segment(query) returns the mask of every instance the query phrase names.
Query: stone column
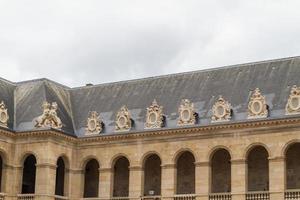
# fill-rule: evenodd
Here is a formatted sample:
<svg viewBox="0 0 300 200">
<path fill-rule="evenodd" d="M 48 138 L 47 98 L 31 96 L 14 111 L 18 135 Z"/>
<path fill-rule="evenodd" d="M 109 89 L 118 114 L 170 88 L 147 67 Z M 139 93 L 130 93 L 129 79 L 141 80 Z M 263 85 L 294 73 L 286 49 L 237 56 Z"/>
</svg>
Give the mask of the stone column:
<svg viewBox="0 0 300 200">
<path fill-rule="evenodd" d="M 195 163 L 195 192 L 197 196 L 196 199 L 199 200 L 208 200 L 208 197 L 210 185 L 210 165 L 208 161 L 206 162 L 199 162 Z"/>
<path fill-rule="evenodd" d="M 270 199 L 273 200 L 282 200 L 284 199 L 285 181 L 285 161 L 283 157 L 275 157 L 269 159 L 269 181 L 270 195 Z"/>
<path fill-rule="evenodd" d="M 166 165 L 162 165 L 162 174 L 161 181 L 162 179 L 161 189 L 161 193 L 163 198 L 172 200 L 175 193 L 175 187 L 176 183 L 175 176 L 176 178 L 175 172 L 176 174 L 176 169 L 175 164 L 164 164 Z"/>
<path fill-rule="evenodd" d="M 143 175 L 143 170 L 141 166 L 132 166 L 131 168 L 130 166 L 129 184 L 129 195 L 130 199 L 137 199 L 141 197 L 142 195 Z"/>
<path fill-rule="evenodd" d="M 232 200 L 245 200 L 246 186 L 246 163 L 244 159 L 239 159 L 235 160 L 231 160 L 231 186 Z"/>
<path fill-rule="evenodd" d="M 35 193 L 37 197 L 36 199 L 41 200 L 54 200 L 55 187 L 56 177 L 56 166 L 55 164 L 47 163 L 41 163 L 36 165 L 36 176 L 35 189 Z"/>
<path fill-rule="evenodd" d="M 110 168 L 101 168 L 99 171 L 99 197 L 102 199 L 110 199 L 112 195 L 112 169 Z"/>
<path fill-rule="evenodd" d="M 17 198 L 17 194 L 20 194 L 21 192 L 22 171 L 23 170 L 22 166 L 15 166 L 7 164 L 7 166 L 5 163 L 2 173 L 2 193 L 5 193 L 6 195 L 5 199 L 8 200 L 16 200 Z"/>
<path fill-rule="evenodd" d="M 82 198 L 83 198 L 84 182 L 84 170 L 80 169 L 69 169 L 69 188 L 70 193 L 68 194 L 69 200 L 78 200 Z"/>
</svg>

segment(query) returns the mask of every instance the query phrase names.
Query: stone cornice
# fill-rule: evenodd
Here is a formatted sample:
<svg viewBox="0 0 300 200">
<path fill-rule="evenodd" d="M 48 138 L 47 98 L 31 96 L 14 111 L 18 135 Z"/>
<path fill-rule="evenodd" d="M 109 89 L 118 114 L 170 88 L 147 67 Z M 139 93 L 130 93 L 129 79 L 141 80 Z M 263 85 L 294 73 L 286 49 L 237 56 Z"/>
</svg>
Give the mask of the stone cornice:
<svg viewBox="0 0 300 200">
<path fill-rule="evenodd" d="M 61 131 L 53 129 L 45 130 L 36 130 L 24 132 L 20 132 L 16 133 L 5 129 L 0 129 L 0 134 L 8 136 L 14 139 L 28 138 L 28 136 L 45 138 L 46 137 L 55 138 L 69 142 L 75 144 L 81 144 L 97 142 L 109 142 L 121 140 L 132 140 L 140 138 L 162 137 L 169 136 L 174 136 L 190 134 L 193 135 L 200 135 L 208 137 L 215 136 L 210 132 L 218 133 L 227 134 L 226 131 L 235 130 L 239 130 L 247 132 L 251 127 L 251 132 L 255 131 L 266 130 L 267 127 L 269 131 L 273 129 L 282 128 L 286 128 L 286 126 L 295 127 L 300 127 L 300 118 L 288 118 L 286 119 L 268 120 L 270 119 L 255 121 L 251 121 L 235 123 L 225 124 L 214 124 L 206 126 L 192 127 L 181 127 L 170 129 L 162 129 L 150 131 L 136 132 L 125 134 L 100 135 L 91 137 L 76 138 L 75 136 L 66 135 Z"/>
</svg>

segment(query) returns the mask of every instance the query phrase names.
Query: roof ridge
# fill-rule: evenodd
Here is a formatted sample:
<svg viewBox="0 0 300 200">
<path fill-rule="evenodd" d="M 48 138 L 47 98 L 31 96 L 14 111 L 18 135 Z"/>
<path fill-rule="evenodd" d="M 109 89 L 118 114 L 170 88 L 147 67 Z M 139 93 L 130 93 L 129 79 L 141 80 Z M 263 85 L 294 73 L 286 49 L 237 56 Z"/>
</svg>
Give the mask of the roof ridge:
<svg viewBox="0 0 300 200">
<path fill-rule="evenodd" d="M 175 77 L 177 76 L 190 74 L 204 72 L 208 72 L 220 70 L 233 68 L 244 67 L 257 64 L 262 64 L 270 62 L 276 62 L 295 59 L 297 58 L 300 59 L 300 56 L 290 56 L 292 57 L 277 58 L 273 59 L 269 59 L 261 61 L 248 62 L 244 63 L 229 65 L 207 69 L 203 69 L 177 73 L 160 75 L 156 76 L 152 76 L 141 78 L 124 80 L 112 82 L 102 83 L 97 84 L 93 85 L 86 86 L 72 87 L 69 89 L 73 90 L 80 89 L 97 87 L 101 86 L 105 86 L 118 84 L 127 83 L 132 83 L 137 82 L 143 80 L 150 80 L 168 77 Z"/>
</svg>

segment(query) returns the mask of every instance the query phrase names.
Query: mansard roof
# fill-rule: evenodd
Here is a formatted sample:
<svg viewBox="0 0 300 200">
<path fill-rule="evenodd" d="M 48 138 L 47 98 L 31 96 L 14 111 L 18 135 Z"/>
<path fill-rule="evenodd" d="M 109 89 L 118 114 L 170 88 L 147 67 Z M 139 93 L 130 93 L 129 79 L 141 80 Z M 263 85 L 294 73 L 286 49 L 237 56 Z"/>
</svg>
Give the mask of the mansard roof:
<svg viewBox="0 0 300 200">
<path fill-rule="evenodd" d="M 146 108 L 151 105 L 154 99 L 163 107 L 165 125 L 159 129 L 180 128 L 177 124 L 178 118 L 178 107 L 183 99 L 188 99 L 194 103 L 195 110 L 198 114 L 199 120 L 194 126 L 206 126 L 211 124 L 212 107 L 221 94 L 232 106 L 232 116 L 230 121 L 222 123 L 233 123 L 251 121 L 247 116 L 249 99 L 255 88 L 259 88 L 264 96 L 269 107 L 269 115 L 267 119 L 279 119 L 291 117 L 285 114 L 285 108 L 292 85 L 300 86 L 300 56 L 245 64 L 191 72 L 183 73 L 126 81 L 73 88 L 67 87 L 47 79 L 41 79 L 15 83 L 0 78 L 0 100 L 5 102 L 9 115 L 8 128 L 16 132 L 35 130 L 33 120 L 43 113 L 41 106 L 44 101 L 50 102 L 57 102 L 58 106 L 57 113 L 63 124 L 62 130 L 65 134 L 69 134 L 80 137 L 84 135 L 90 111 L 97 111 L 100 115 L 104 125 L 101 135 L 115 134 L 115 122 L 116 114 L 122 106 L 126 105 L 130 112 L 133 123 L 132 129 L 121 133 L 145 131 L 144 127 L 146 119 Z"/>
</svg>

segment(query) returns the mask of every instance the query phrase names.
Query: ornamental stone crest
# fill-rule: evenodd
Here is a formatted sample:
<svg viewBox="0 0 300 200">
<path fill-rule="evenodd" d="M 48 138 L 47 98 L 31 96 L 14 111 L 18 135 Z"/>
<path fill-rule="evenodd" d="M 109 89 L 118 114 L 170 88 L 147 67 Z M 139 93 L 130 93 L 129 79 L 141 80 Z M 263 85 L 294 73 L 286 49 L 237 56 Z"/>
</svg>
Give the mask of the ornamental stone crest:
<svg viewBox="0 0 300 200">
<path fill-rule="evenodd" d="M 179 119 L 177 123 L 180 126 L 188 125 L 192 125 L 196 123 L 196 117 L 197 115 L 194 108 L 194 104 L 187 99 L 183 99 L 178 109 L 179 115 Z"/>
<path fill-rule="evenodd" d="M 259 88 L 256 88 L 252 94 L 252 95 L 250 98 L 250 100 L 248 106 L 248 119 L 259 118 L 266 118 L 268 115 L 268 106 L 266 103 L 265 97 L 262 95 Z"/>
<path fill-rule="evenodd" d="M 36 119 L 35 122 L 35 127 L 38 128 L 52 128 L 61 129 L 62 127 L 62 123 L 60 119 L 57 115 L 57 110 L 58 106 L 56 102 L 54 102 L 51 104 L 45 101 L 42 106 L 43 112 L 43 114 Z"/>
<path fill-rule="evenodd" d="M 89 113 L 89 117 L 87 119 L 87 123 L 86 130 L 85 134 L 88 135 L 98 134 L 102 131 L 103 127 L 103 123 L 101 119 L 99 114 L 96 111 L 92 111 Z"/>
<path fill-rule="evenodd" d="M 286 115 L 300 114 L 300 87 L 297 87 L 295 84 L 291 89 L 291 90 L 286 106 Z"/>
<path fill-rule="evenodd" d="M 145 129 L 157 128 L 161 128 L 163 125 L 164 120 L 163 113 L 163 107 L 159 105 L 158 104 L 156 100 L 154 99 L 151 105 L 147 108 L 146 121 L 145 125 Z"/>
<path fill-rule="evenodd" d="M 232 115 L 231 108 L 231 104 L 227 101 L 226 101 L 221 95 L 213 106 L 212 109 L 213 116 L 212 114 L 212 122 L 216 122 L 229 121 L 231 118 L 231 113 Z"/>
<path fill-rule="evenodd" d="M 6 106 L 3 101 L 1 101 L 0 106 L 0 126 L 3 127 L 8 128 L 8 124 L 7 123 L 9 119 L 9 116 L 7 111 Z"/>
<path fill-rule="evenodd" d="M 131 116 L 129 111 L 127 107 L 126 106 L 122 106 L 120 110 L 117 113 L 116 117 L 116 121 L 115 130 L 118 131 L 127 131 L 131 129 L 132 125 Z"/>
</svg>

